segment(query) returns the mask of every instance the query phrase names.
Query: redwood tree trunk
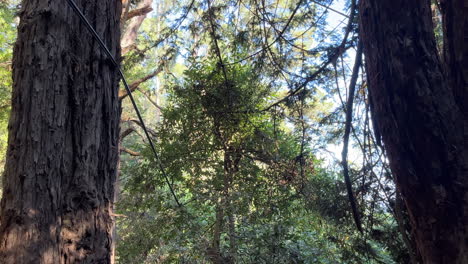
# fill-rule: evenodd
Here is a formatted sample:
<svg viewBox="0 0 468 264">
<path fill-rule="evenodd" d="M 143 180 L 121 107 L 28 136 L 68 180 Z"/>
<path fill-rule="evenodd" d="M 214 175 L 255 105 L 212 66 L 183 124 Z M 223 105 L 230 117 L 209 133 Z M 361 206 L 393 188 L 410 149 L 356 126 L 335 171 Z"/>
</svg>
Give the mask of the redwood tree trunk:
<svg viewBox="0 0 468 264">
<path fill-rule="evenodd" d="M 118 157 L 118 134 L 120 111 L 118 96 L 118 73 L 102 50 L 64 0 L 41 1 L 35 0 L 23 0 L 18 35 L 14 51 L 12 112 L 9 127 L 9 144 L 3 185 L 4 189 L 0 214 L 0 263 L 111 263 L 112 230 L 113 226 L 112 209 Z M 121 8 L 120 1 L 110 0 L 89 1 L 74 0 L 102 37 L 114 56 L 119 57 L 119 23 Z"/>
<path fill-rule="evenodd" d="M 445 43 L 444 60 L 439 57 L 435 40 L 431 16 L 430 0 L 415 1 L 401 0 L 360 0 L 360 33 L 364 46 L 371 103 L 375 122 L 375 128 L 382 137 L 398 187 L 401 191 L 409 212 L 417 247 L 425 263 L 446 263 L 457 264 L 468 263 L 468 117 L 466 113 L 467 70 L 468 24 L 467 0 L 443 1 Z"/>
</svg>

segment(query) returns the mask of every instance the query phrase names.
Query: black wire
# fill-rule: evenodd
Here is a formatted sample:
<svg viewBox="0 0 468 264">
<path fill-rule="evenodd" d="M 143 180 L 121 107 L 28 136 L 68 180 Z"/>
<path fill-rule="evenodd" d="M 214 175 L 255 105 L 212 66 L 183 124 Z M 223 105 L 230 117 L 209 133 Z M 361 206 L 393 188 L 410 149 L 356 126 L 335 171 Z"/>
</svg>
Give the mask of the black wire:
<svg viewBox="0 0 468 264">
<path fill-rule="evenodd" d="M 181 207 L 181 204 L 180 204 L 173 188 L 166 173 L 161 161 L 148 132 L 139 110 L 133 97 L 131 90 L 119 65 L 103 41 L 73 0 L 67 0 L 71 7 L 80 18 L 80 20 L 84 23 L 88 30 L 94 37 L 110 59 L 112 63 L 118 70 L 120 76 L 121 76 L 124 86 L 134 108 L 143 129 L 147 138 L 153 153 L 159 165 L 159 168 L 164 177 L 167 184 L 178 206 Z"/>
</svg>

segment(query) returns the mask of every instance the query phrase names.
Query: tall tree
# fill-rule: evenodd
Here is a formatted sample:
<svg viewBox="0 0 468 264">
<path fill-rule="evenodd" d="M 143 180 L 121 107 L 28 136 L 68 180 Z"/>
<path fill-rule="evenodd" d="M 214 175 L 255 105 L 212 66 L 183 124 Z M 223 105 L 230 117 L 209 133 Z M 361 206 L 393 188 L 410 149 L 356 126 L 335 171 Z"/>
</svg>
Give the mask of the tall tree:
<svg viewBox="0 0 468 264">
<path fill-rule="evenodd" d="M 12 108 L 9 126 L 9 144 L 3 185 L 4 189 L 0 215 L 0 263 L 112 263 L 113 200 L 118 156 L 118 133 L 120 114 L 120 106 L 118 98 L 118 72 L 65 1 L 23 1 L 13 61 L 13 85 Z M 84 14 L 92 23 L 115 57 L 119 56 L 121 2 L 112 0 L 94 1 L 76 0 L 77 4 Z"/>
<path fill-rule="evenodd" d="M 377 136 L 381 135 L 399 189 L 407 206 L 411 221 L 417 246 L 424 263 L 468 263 L 468 198 L 466 194 L 468 189 L 468 100 L 468 2 L 460 0 L 440 1 L 443 16 L 444 46 L 442 59 L 438 52 L 431 13 L 431 1 L 381 0 L 361 0 L 360 5 L 360 32 L 364 47 L 370 94 Z"/>
</svg>

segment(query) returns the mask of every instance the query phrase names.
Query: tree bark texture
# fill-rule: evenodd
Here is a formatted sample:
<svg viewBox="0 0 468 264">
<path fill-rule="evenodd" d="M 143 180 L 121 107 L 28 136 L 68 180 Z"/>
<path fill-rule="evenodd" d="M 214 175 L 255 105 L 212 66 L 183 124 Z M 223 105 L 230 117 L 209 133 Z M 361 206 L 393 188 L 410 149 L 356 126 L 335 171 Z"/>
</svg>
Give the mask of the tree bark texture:
<svg viewBox="0 0 468 264">
<path fill-rule="evenodd" d="M 446 10 L 444 19 L 445 39 L 444 61 L 439 57 L 432 25 L 430 0 L 415 1 L 399 0 L 360 0 L 360 36 L 363 41 L 371 104 L 375 122 L 373 127 L 381 134 L 397 184 L 407 207 L 413 229 L 417 247 L 425 263 L 446 263 L 457 264 L 468 263 L 468 158 L 466 100 L 466 67 L 468 40 L 467 1 L 463 0 L 444 1 Z M 447 15 L 449 6 L 455 14 Z"/>
<path fill-rule="evenodd" d="M 118 72 L 66 1 L 23 0 L 22 5 L 18 37 L 14 50 L 12 111 L 9 126 L 9 144 L 3 185 L 4 191 L 0 214 L 0 263 L 51 263 L 112 263 L 112 245 L 114 185 L 117 173 L 120 104 L 118 98 Z M 89 1 L 74 0 L 118 60 L 119 52 L 121 2 L 112 0 Z"/>
</svg>

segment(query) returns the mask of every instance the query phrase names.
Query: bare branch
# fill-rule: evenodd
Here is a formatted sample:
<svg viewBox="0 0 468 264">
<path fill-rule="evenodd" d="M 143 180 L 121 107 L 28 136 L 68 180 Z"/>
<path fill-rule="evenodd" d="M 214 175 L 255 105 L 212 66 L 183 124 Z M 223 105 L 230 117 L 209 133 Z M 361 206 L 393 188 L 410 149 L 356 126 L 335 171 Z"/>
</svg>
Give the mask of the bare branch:
<svg viewBox="0 0 468 264">
<path fill-rule="evenodd" d="M 332 8 L 329 6 L 327 6 L 317 1 L 313 0 L 310 1 L 320 6 L 326 8 L 324 9 L 329 10 L 335 12 L 335 13 L 345 17 L 348 18 L 349 18 L 349 16 L 337 10 Z"/>
<path fill-rule="evenodd" d="M 131 83 L 129 87 L 132 92 L 136 90 L 141 84 L 151 79 L 161 72 L 162 71 L 162 67 L 159 67 L 158 69 L 138 80 Z M 120 90 L 119 93 L 119 100 L 122 100 L 128 96 L 128 94 L 126 90 Z"/>
<path fill-rule="evenodd" d="M 306 78 L 302 84 L 298 85 L 295 89 L 291 91 L 283 98 L 262 110 L 267 111 L 280 104 L 284 102 L 289 98 L 299 93 L 303 89 L 307 86 L 307 84 L 313 80 L 318 76 L 324 71 L 325 71 L 329 64 L 335 62 L 341 54 L 345 52 L 347 49 L 346 45 L 349 35 L 352 30 L 353 20 L 356 12 L 356 0 L 353 0 L 351 4 L 351 9 L 349 18 L 344 37 L 340 45 L 334 49 L 334 53 L 328 58 L 328 60 L 323 63 L 319 69 Z"/>
<path fill-rule="evenodd" d="M 10 70 L 12 66 L 12 61 L 7 61 L 5 62 L 0 62 L 0 67 L 5 68 Z"/>
<path fill-rule="evenodd" d="M 354 220 L 358 229 L 361 233 L 363 232 L 361 222 L 354 195 L 352 190 L 352 186 L 349 174 L 348 162 L 347 161 L 348 150 L 348 146 L 351 129 L 354 96 L 355 92 L 356 84 L 358 77 L 360 67 L 362 60 L 362 44 L 363 43 L 359 42 L 357 50 L 356 58 L 354 66 L 350 83 L 349 90 L 348 99 L 346 109 L 346 116 L 345 131 L 343 143 L 342 158 L 343 173 L 345 180 L 346 186 Z"/>
<path fill-rule="evenodd" d="M 130 21 L 122 37 L 121 42 L 122 51 L 122 55 L 124 55 L 133 49 L 136 40 L 138 31 L 146 17 L 146 13 L 143 14 L 139 16 L 134 16 Z M 153 0 L 143 0 L 143 1 L 139 3 L 136 10 L 142 9 L 144 8 L 151 7 L 152 1 Z M 130 12 L 126 14 L 128 15 Z"/>
<path fill-rule="evenodd" d="M 121 146 L 120 149 L 121 152 L 124 152 L 132 156 L 141 156 L 141 153 L 134 151 L 131 150 Z"/>
<path fill-rule="evenodd" d="M 122 6 L 121 23 L 121 31 L 123 31 L 123 27 L 125 23 L 125 19 L 124 19 L 129 11 L 129 6 L 130 8 L 129 1 L 130 0 L 122 0 Z"/>
<path fill-rule="evenodd" d="M 143 126 L 139 120 L 130 118 L 123 118 L 122 117 L 121 122 L 131 122 L 143 128 Z M 151 129 L 147 128 L 147 130 L 153 137 L 157 137 L 158 133 L 155 131 Z M 135 132 L 137 132 L 136 130 Z"/>
<path fill-rule="evenodd" d="M 138 16 L 144 16 L 146 15 L 154 9 L 150 6 L 152 5 L 148 5 L 146 6 L 129 11 L 126 15 L 124 19 L 126 20 L 130 20 L 131 19 Z"/>
<path fill-rule="evenodd" d="M 160 105 L 155 102 L 147 92 L 140 88 L 137 88 L 137 90 L 141 92 L 150 102 L 152 104 L 157 108 L 162 111 L 163 109 Z"/>
<path fill-rule="evenodd" d="M 119 137 L 120 142 L 121 141 L 126 137 L 132 133 L 136 131 L 135 130 L 133 127 L 129 127 L 131 128 L 128 128 L 121 133 Z"/>
</svg>

